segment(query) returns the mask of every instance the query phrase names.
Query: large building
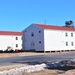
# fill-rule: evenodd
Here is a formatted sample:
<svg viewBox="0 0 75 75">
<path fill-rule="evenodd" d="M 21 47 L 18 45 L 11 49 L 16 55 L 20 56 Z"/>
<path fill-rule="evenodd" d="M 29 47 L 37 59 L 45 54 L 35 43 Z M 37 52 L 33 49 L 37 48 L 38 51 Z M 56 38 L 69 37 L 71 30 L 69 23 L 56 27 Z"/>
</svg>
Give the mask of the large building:
<svg viewBox="0 0 75 75">
<path fill-rule="evenodd" d="M 0 50 L 3 50 L 4 51 L 11 48 L 12 49 L 15 51 L 16 49 L 21 50 L 22 48 L 22 33 L 21 32 L 17 32 L 5 31 L 0 31 Z"/>
<path fill-rule="evenodd" d="M 45 25 L 39 24 L 31 24 L 31 25 L 22 31 L 23 41 L 23 45 L 22 43 L 23 49 L 24 50 L 28 50 L 43 51 L 54 51 L 69 50 L 75 50 L 75 28 L 66 27 L 58 26 Z"/>
</svg>

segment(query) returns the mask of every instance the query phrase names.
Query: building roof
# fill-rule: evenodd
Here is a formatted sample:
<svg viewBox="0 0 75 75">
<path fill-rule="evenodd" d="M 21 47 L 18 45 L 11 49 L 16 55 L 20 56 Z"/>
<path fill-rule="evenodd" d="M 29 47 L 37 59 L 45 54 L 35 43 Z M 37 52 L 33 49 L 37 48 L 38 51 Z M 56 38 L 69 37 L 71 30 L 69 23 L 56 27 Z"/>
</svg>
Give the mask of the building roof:
<svg viewBox="0 0 75 75">
<path fill-rule="evenodd" d="M 75 28 L 66 27 L 60 26 L 54 26 L 41 24 L 34 24 L 34 25 L 44 29 L 48 29 L 57 30 L 62 30 L 71 31 L 75 31 Z"/>
<path fill-rule="evenodd" d="M 11 35 L 16 36 L 14 35 L 18 36 L 21 36 L 23 34 L 21 32 L 17 32 L 5 31 L 0 31 L 0 35 Z"/>
</svg>

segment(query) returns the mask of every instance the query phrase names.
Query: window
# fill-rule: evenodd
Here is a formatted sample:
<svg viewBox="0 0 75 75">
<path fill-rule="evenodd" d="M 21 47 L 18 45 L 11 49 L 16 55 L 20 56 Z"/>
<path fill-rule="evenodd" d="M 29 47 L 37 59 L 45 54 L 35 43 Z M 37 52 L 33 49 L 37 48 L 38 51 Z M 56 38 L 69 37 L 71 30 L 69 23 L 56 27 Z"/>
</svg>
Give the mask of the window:
<svg viewBox="0 0 75 75">
<path fill-rule="evenodd" d="M 67 32 L 66 34 L 66 38 L 68 36 Z"/>
<path fill-rule="evenodd" d="M 68 46 L 68 42 L 66 42 L 66 46 Z"/>
<path fill-rule="evenodd" d="M 31 34 L 32 38 L 34 35 L 33 31 Z"/>
<path fill-rule="evenodd" d="M 71 37 L 73 37 L 73 33 L 71 33 Z"/>
<path fill-rule="evenodd" d="M 41 31 L 38 32 L 41 33 Z"/>
<path fill-rule="evenodd" d="M 38 42 L 41 43 L 41 41 Z"/>
<path fill-rule="evenodd" d="M 16 44 L 16 47 L 18 47 L 18 44 Z"/>
<path fill-rule="evenodd" d="M 74 45 L 72 41 L 71 44 L 72 47 Z"/>
<path fill-rule="evenodd" d="M 18 37 L 16 37 L 16 40 L 18 40 Z"/>
</svg>

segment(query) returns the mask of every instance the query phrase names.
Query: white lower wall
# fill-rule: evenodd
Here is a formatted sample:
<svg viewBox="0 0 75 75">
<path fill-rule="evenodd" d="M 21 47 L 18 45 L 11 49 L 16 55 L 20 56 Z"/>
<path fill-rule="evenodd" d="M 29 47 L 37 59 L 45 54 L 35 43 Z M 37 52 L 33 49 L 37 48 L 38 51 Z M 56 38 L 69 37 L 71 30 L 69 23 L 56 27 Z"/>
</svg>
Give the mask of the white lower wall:
<svg viewBox="0 0 75 75">
<path fill-rule="evenodd" d="M 3 51 L 7 49 L 8 46 L 10 46 L 14 49 L 12 50 L 18 49 L 22 49 L 22 41 L 21 37 L 23 36 L 17 36 L 5 35 L 0 35 L 0 50 L 4 50 Z M 18 40 L 16 40 L 16 37 L 18 37 Z M 16 44 L 18 44 L 18 47 L 16 47 Z"/>
<path fill-rule="evenodd" d="M 44 43 L 45 51 L 51 51 L 64 50 L 75 50 L 75 45 L 73 45 L 72 47 L 71 42 L 73 42 L 75 44 L 75 37 L 73 37 L 71 37 L 71 33 L 73 33 L 73 36 L 75 35 L 75 32 L 68 31 L 63 31 L 53 30 L 44 30 Z M 65 33 L 67 32 L 68 33 L 68 37 L 65 36 Z M 66 42 L 68 42 L 68 46 L 66 46 Z"/>
</svg>

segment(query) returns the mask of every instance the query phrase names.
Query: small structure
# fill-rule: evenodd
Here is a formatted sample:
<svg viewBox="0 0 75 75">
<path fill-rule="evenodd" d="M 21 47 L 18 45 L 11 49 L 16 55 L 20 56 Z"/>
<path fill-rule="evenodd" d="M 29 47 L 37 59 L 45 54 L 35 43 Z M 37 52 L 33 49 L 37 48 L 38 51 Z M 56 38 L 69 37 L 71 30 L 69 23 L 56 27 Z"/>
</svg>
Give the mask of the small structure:
<svg viewBox="0 0 75 75">
<path fill-rule="evenodd" d="M 21 32 L 17 32 L 5 31 L 0 31 L 0 51 L 5 51 L 6 50 L 11 51 L 9 50 L 14 50 L 14 51 L 18 49 L 19 50 L 23 49 L 22 48 L 22 38 L 21 40 L 22 36 L 22 33 Z"/>
<path fill-rule="evenodd" d="M 23 41 L 23 45 L 22 43 L 23 49 L 24 50 L 30 50 L 41 51 L 45 51 L 43 52 L 48 51 L 60 51 L 71 50 L 75 50 L 75 28 L 68 27 L 58 26 L 45 25 L 41 24 L 31 24 L 31 25 L 22 31 Z"/>
</svg>

